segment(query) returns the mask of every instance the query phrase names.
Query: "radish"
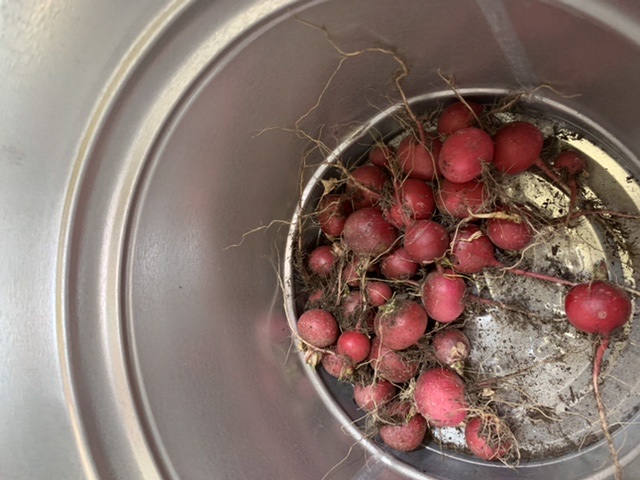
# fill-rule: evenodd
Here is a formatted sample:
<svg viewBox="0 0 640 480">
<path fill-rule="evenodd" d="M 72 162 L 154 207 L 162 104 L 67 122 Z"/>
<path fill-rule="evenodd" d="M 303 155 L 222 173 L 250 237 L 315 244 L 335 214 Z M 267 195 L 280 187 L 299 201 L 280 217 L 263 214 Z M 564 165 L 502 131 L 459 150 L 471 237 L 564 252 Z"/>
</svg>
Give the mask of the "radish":
<svg viewBox="0 0 640 480">
<path fill-rule="evenodd" d="M 301 339 L 312 346 L 318 348 L 325 348 L 336 342 L 340 332 L 337 321 L 331 313 L 322 309 L 313 309 L 307 311 L 300 316 L 297 323 L 298 333 Z"/>
<path fill-rule="evenodd" d="M 401 169 L 408 177 L 426 181 L 430 181 L 434 179 L 436 175 L 436 158 L 427 146 L 423 145 L 414 136 L 409 136 L 400 143 L 396 151 L 396 160 Z"/>
<path fill-rule="evenodd" d="M 464 310 L 465 305 L 463 300 L 466 292 L 466 283 L 461 277 L 455 276 L 454 272 L 450 270 L 446 270 L 442 272 L 437 270 L 428 274 L 422 286 L 422 302 L 429 317 L 441 323 L 448 323 L 457 319 Z"/>
<path fill-rule="evenodd" d="M 467 445 L 473 454 L 482 459 L 490 461 L 505 458 L 509 453 L 513 445 L 511 439 L 513 436 L 505 423 L 493 414 L 489 414 L 482 417 L 475 417 L 469 420 L 465 428 L 465 438 Z"/>
<path fill-rule="evenodd" d="M 519 121 L 510 123 L 501 128 L 494 136 L 495 148 L 493 159 L 493 164 L 497 171 L 513 175 L 521 173 L 525 171 L 538 162 L 543 146 L 544 138 L 542 132 L 534 125 L 528 122 L 523 122 Z"/>
<path fill-rule="evenodd" d="M 354 371 L 353 366 L 348 358 L 342 355 L 335 354 L 334 351 L 330 353 L 326 353 L 322 355 L 321 364 L 327 373 L 332 376 L 341 380 L 351 377 Z"/>
<path fill-rule="evenodd" d="M 449 247 L 450 238 L 446 229 L 440 224 L 431 220 L 420 220 L 407 227 L 404 238 L 404 248 L 410 259 L 420 264 L 425 264 L 432 263 L 437 259 L 443 257 Z"/>
<path fill-rule="evenodd" d="M 365 165 L 356 168 L 350 172 L 350 176 L 347 182 L 347 192 L 351 194 L 354 207 L 356 209 L 375 206 L 382 197 L 382 193 L 388 180 L 387 175 L 379 168 L 373 165 Z"/>
<path fill-rule="evenodd" d="M 632 303 L 626 292 L 619 287 L 608 282 L 598 280 L 588 283 L 580 284 L 572 288 L 565 297 L 565 312 L 568 320 L 574 327 L 583 332 L 600 335 L 600 341 L 595 353 L 593 363 L 592 382 L 597 403 L 600 420 L 614 463 L 616 480 L 622 478 L 622 472 L 616 449 L 611 436 L 606 418 L 605 407 L 600 394 L 598 382 L 604 355 L 609 346 L 611 333 L 620 328 L 630 320 L 632 311 Z"/>
<path fill-rule="evenodd" d="M 417 380 L 414 393 L 414 400 L 417 409 L 433 427 L 452 427 L 460 424 L 465 420 L 469 407 L 465 397 L 465 389 L 464 382 L 454 371 L 444 368 L 432 368 L 422 373 Z"/>
<path fill-rule="evenodd" d="M 464 363 L 470 353 L 471 348 L 469 339 L 463 331 L 458 329 L 449 329 L 439 331 L 435 334 L 432 341 L 432 345 L 434 349 L 436 358 L 442 365 L 450 368 L 461 375 L 464 369 Z"/>
<path fill-rule="evenodd" d="M 487 133 L 480 129 L 472 127 L 468 127 L 456 131 L 444 142 L 438 160 L 439 168 L 445 178 L 454 183 L 463 183 L 468 182 L 480 176 L 484 165 L 491 162 L 494 154 L 494 146 L 493 141 Z"/>
<path fill-rule="evenodd" d="M 316 213 L 318 223 L 322 231 L 329 237 L 339 237 L 342 233 L 347 217 L 351 214 L 352 210 L 351 202 L 344 196 L 337 194 L 328 194 L 321 198 Z"/>
<path fill-rule="evenodd" d="M 374 312 L 366 302 L 361 291 L 352 291 L 344 297 L 338 310 L 340 318 L 356 324 L 359 328 L 363 323 L 367 323 L 374 318 Z"/>
<path fill-rule="evenodd" d="M 395 425 L 382 425 L 379 429 L 379 434 L 383 442 L 389 447 L 401 452 L 408 452 L 417 449 L 421 444 L 424 439 L 428 428 L 427 422 L 421 415 L 417 414 L 410 417 L 402 423 Z"/>
<path fill-rule="evenodd" d="M 367 207 L 353 212 L 345 221 L 342 236 L 345 246 L 359 256 L 376 256 L 382 254 L 392 246 L 396 241 L 398 237 L 396 229 L 385 220 L 380 210 L 373 207 Z"/>
<path fill-rule="evenodd" d="M 388 380 L 381 379 L 374 383 L 364 385 L 358 383 L 354 385 L 354 399 L 356 403 L 361 409 L 369 412 L 374 411 L 386 404 L 396 396 L 398 389 Z"/>
<path fill-rule="evenodd" d="M 435 196 L 436 205 L 439 211 L 459 219 L 468 218 L 470 215 L 484 212 L 486 209 L 488 197 L 484 182 L 476 180 L 472 180 L 464 183 L 454 183 L 445 179 L 440 183 L 440 187 Z"/>
<path fill-rule="evenodd" d="M 368 356 L 370 351 L 371 345 L 370 339 L 363 333 L 358 331 L 350 330 L 342 333 L 337 340 L 336 353 L 350 358 L 353 363 L 357 364 L 365 360 Z"/>
<path fill-rule="evenodd" d="M 385 305 L 392 298 L 393 294 L 391 287 L 387 284 L 383 282 L 370 280 L 366 282 L 365 289 L 366 294 L 369 304 L 374 307 L 379 307 Z"/>
<path fill-rule="evenodd" d="M 380 168 L 388 168 L 394 156 L 392 149 L 387 145 L 381 144 L 377 144 L 370 150 L 369 155 L 369 161 L 374 165 Z"/>
<path fill-rule="evenodd" d="M 390 303 L 380 309 L 374 320 L 374 330 L 383 345 L 393 350 L 403 350 L 416 343 L 424 334 L 426 330 L 428 321 L 427 313 L 419 303 L 411 300 L 397 300 Z"/>
<path fill-rule="evenodd" d="M 382 258 L 380 265 L 380 271 L 384 277 L 390 280 L 405 280 L 415 276 L 419 269 L 419 265 L 411 259 L 406 251 L 403 247 L 399 247 Z"/>
<path fill-rule="evenodd" d="M 499 267 L 501 265 L 495 257 L 495 249 L 490 239 L 475 225 L 470 224 L 460 228 L 456 234 L 453 241 L 451 254 L 453 267 L 456 271 L 465 274 L 471 274 L 479 272 L 487 267 Z"/>
<path fill-rule="evenodd" d="M 411 224 L 416 220 L 430 219 L 435 214 L 435 200 L 433 190 L 428 184 L 421 180 L 409 178 L 401 183 L 396 190 L 396 196 L 397 200 L 386 210 L 385 215 L 388 221 L 397 228 L 402 229 Z"/>
<path fill-rule="evenodd" d="M 308 259 L 308 266 L 310 271 L 321 278 L 327 278 L 332 273 L 335 263 L 335 258 L 332 247 L 328 246 L 319 246 L 310 252 Z"/>
<path fill-rule="evenodd" d="M 512 251 L 518 251 L 523 249 L 530 244 L 534 237 L 533 232 L 527 222 L 523 220 L 518 221 L 505 218 L 495 217 L 488 220 L 486 226 L 486 231 L 487 235 L 493 244 L 499 248 Z"/>
<path fill-rule="evenodd" d="M 382 345 L 379 338 L 375 337 L 372 341 L 369 359 L 376 375 L 395 383 L 403 383 L 408 381 L 414 377 L 418 372 L 420 366 L 419 362 L 407 359 L 400 353 Z"/>
<path fill-rule="evenodd" d="M 438 119 L 437 128 L 438 133 L 442 135 L 449 135 L 461 129 L 474 126 L 477 122 L 478 117 L 483 113 L 484 108 L 481 104 L 467 101 L 466 104 L 462 102 L 456 102 L 448 106 L 443 110 Z"/>
</svg>

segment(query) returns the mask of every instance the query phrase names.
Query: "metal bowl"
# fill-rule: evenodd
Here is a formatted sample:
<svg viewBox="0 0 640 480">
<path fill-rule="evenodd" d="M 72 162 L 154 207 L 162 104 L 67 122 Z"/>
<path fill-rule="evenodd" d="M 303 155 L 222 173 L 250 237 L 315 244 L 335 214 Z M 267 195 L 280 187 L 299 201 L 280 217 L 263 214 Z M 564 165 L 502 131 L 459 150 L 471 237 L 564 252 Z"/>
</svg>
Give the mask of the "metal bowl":
<svg viewBox="0 0 640 480">
<path fill-rule="evenodd" d="M 308 24 L 324 25 L 339 48 L 352 52 L 372 47 L 394 47 L 412 66 L 404 85 L 410 100 L 447 90 L 437 71 L 451 73 L 462 90 L 531 90 L 548 83 L 540 95 L 594 129 L 626 170 L 638 177 L 640 144 L 634 116 L 640 93 L 640 8 L 611 2 L 537 1 L 524 2 L 446 1 L 145 1 L 117 5 L 94 1 L 4 5 L 0 54 L 8 68 L 0 74 L 3 110 L 1 140 L 5 170 L 0 191 L 4 229 L 2 323 L 0 380 L 6 394 L 0 405 L 3 432 L 0 451 L 3 478 L 281 478 L 386 479 L 531 478 L 602 479 L 612 474 L 606 446 L 596 445 L 553 461 L 524 465 L 517 471 L 449 456 L 432 450 L 396 457 L 364 438 L 352 424 L 351 413 L 328 384 L 304 366 L 293 350 L 278 277 L 288 229 L 299 198 L 301 154 L 308 140 L 290 131 L 307 111 L 300 124 L 313 138 L 321 134 L 332 149 L 355 137 L 360 127 L 377 119 L 397 64 L 387 55 L 372 52 L 349 59 L 323 91 L 342 58 L 321 30 Z M 617 437 L 629 478 L 640 467 L 637 426 L 629 425 Z"/>
</svg>

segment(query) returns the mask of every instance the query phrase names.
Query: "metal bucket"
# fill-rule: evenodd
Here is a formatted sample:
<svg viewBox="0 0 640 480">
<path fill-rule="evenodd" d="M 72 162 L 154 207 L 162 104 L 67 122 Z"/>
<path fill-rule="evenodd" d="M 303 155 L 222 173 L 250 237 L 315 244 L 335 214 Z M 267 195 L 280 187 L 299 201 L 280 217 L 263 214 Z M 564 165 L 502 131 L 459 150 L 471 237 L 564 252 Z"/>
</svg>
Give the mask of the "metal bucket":
<svg viewBox="0 0 640 480">
<path fill-rule="evenodd" d="M 305 367 L 293 351 L 278 278 L 287 231 L 299 197 L 301 153 L 308 141 L 291 131 L 297 121 L 311 136 L 323 135 L 335 148 L 377 117 L 396 65 L 389 56 L 372 52 L 348 59 L 325 91 L 341 57 L 322 31 L 308 24 L 324 25 L 339 48 L 351 52 L 372 47 L 395 48 L 412 66 L 404 85 L 410 100 L 447 91 L 437 70 L 454 75 L 457 87 L 471 91 L 532 90 L 545 83 L 553 87 L 540 95 L 572 113 L 620 156 L 623 167 L 638 178 L 640 143 L 635 120 L 640 91 L 640 9 L 635 5 L 570 1 L 254 1 L 135 2 L 114 6 L 96 2 L 4 6 L 0 56 L 11 69 L 0 74 L 3 109 L 1 143 L 5 164 L 1 190 L 4 228 L 2 324 L 0 380 L 6 395 L 0 405 L 0 474 L 1 478 L 366 479 L 552 478 L 603 479 L 613 475 L 606 446 L 601 444 L 549 461 L 523 465 L 516 470 L 425 451 L 398 458 L 362 436 L 325 381 Z M 627 478 L 637 478 L 639 427 L 632 422 L 616 437 Z"/>
</svg>

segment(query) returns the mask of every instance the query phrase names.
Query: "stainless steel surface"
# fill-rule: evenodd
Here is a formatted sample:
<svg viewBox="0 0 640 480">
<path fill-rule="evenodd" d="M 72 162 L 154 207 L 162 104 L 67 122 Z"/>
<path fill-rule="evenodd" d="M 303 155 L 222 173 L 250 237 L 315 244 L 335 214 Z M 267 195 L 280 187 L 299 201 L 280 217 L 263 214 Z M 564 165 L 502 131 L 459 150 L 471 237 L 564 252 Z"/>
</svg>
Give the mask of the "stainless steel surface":
<svg viewBox="0 0 640 480">
<path fill-rule="evenodd" d="M 638 156 L 640 139 L 635 112 L 640 101 L 640 10 L 629 2 L 457 1 L 454 9 L 448 1 L 187 1 L 85 2 L 34 1 L 0 2 L 0 146 L 2 165 L 0 204 L 3 231 L 0 357 L 0 476 L 4 479 L 72 478 L 291 479 L 328 477 L 337 479 L 472 478 L 485 467 L 430 458 L 421 465 L 422 474 L 371 447 L 344 433 L 340 412 L 296 358 L 288 358 L 288 332 L 271 258 L 284 243 L 285 229 L 273 228 L 247 236 L 239 247 L 243 233 L 276 219 L 290 219 L 296 203 L 299 157 L 303 142 L 284 131 L 257 132 L 272 126 L 288 126 L 313 105 L 339 58 L 320 32 L 295 20 L 294 15 L 328 27 L 345 50 L 378 44 L 397 46 L 415 67 L 406 85 L 410 97 L 443 88 L 435 69 L 453 73 L 464 88 L 532 88 L 545 81 L 570 96 L 558 100 L 597 123 Z M 303 126 L 315 135 L 318 125 L 343 125 L 336 137 L 349 135 L 349 122 L 365 122 L 377 113 L 365 101 L 367 92 L 386 91 L 393 62 L 369 54 L 351 61 Z M 556 463 L 553 473 L 591 472 L 586 479 L 607 478 L 607 454 L 581 455 L 570 468 Z M 640 467 L 636 450 L 623 459 L 632 473 Z M 534 469 L 523 468 L 519 478 L 540 478 Z M 639 173 L 640 167 L 635 159 L 628 167 Z"/>
</svg>

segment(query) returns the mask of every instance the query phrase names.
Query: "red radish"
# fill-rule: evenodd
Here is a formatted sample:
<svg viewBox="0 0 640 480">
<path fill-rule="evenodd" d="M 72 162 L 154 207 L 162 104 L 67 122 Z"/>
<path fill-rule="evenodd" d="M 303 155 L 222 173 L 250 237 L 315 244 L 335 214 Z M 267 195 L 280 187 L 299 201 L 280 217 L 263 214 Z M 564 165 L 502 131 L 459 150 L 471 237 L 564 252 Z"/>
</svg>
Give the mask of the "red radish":
<svg viewBox="0 0 640 480">
<path fill-rule="evenodd" d="M 381 258 L 380 271 L 384 277 L 390 280 L 405 280 L 415 276 L 419 269 L 419 265 L 411 259 L 406 251 L 403 247 L 400 247 Z"/>
<path fill-rule="evenodd" d="M 341 274 L 341 281 L 352 287 L 359 287 L 364 276 L 368 273 L 375 272 L 377 269 L 377 264 L 371 262 L 369 258 L 359 258 L 357 256 L 346 263 Z"/>
<path fill-rule="evenodd" d="M 463 331 L 458 329 L 448 329 L 439 331 L 433 336 L 432 345 L 435 352 L 436 358 L 442 365 L 450 368 L 461 375 L 464 369 L 464 362 L 469 355 L 471 348 L 469 339 Z"/>
<path fill-rule="evenodd" d="M 568 321 L 577 329 L 586 333 L 597 334 L 607 339 L 612 332 L 625 324 L 629 321 L 632 309 L 630 298 L 620 287 L 605 281 L 595 281 L 590 283 L 579 284 L 571 289 L 565 298 L 565 309 Z"/>
<path fill-rule="evenodd" d="M 443 110 L 438 119 L 437 130 L 440 135 L 449 135 L 461 129 L 474 126 L 477 122 L 477 118 L 482 114 L 484 107 L 480 104 L 468 101 L 466 104 L 462 102 L 456 102 L 448 106 Z"/>
<path fill-rule="evenodd" d="M 464 310 L 465 304 L 463 301 L 466 291 L 466 283 L 461 277 L 455 276 L 454 272 L 450 270 L 446 270 L 442 272 L 436 270 L 428 274 L 422 286 L 422 302 L 429 317 L 441 323 L 448 323 L 457 319 Z"/>
<path fill-rule="evenodd" d="M 479 272 L 487 267 L 497 267 L 501 266 L 495 256 L 495 251 L 494 246 L 490 239 L 475 225 L 470 224 L 460 228 L 454 238 L 452 248 L 452 259 L 453 267 L 457 272 L 465 274 L 471 274 Z"/>
<path fill-rule="evenodd" d="M 397 228 L 402 229 L 414 222 L 416 220 L 430 219 L 435 212 L 435 202 L 433 190 L 428 184 L 421 180 L 409 178 L 401 183 L 396 190 L 396 196 L 398 200 L 391 205 L 385 213 L 388 221 Z"/>
<path fill-rule="evenodd" d="M 316 275 L 322 278 L 327 278 L 333 270 L 335 262 L 335 258 L 332 247 L 328 246 L 319 246 L 310 252 L 308 259 L 309 270 Z"/>
<path fill-rule="evenodd" d="M 396 395 L 398 390 L 397 387 L 387 380 L 382 379 L 376 382 L 367 385 L 355 384 L 354 389 L 354 399 L 356 403 L 361 409 L 369 412 L 374 411 L 391 401 Z"/>
<path fill-rule="evenodd" d="M 426 434 L 428 428 L 426 420 L 421 415 L 416 414 L 404 422 L 398 425 L 382 425 L 379 430 L 380 437 L 387 446 L 401 452 L 408 452 L 417 449 L 421 444 Z"/>
<path fill-rule="evenodd" d="M 617 286 L 608 282 L 599 280 L 589 283 L 579 284 L 570 290 L 565 299 L 565 310 L 567 318 L 572 325 L 582 332 L 600 335 L 600 342 L 594 356 L 593 365 L 592 382 L 597 403 L 600 420 L 610 451 L 614 464 L 616 480 L 622 478 L 622 472 L 617 451 L 610 433 L 605 411 L 605 407 L 599 389 L 599 378 L 604 355 L 609 346 L 611 333 L 624 325 L 630 320 L 632 311 L 632 302 L 624 290 Z"/>
<path fill-rule="evenodd" d="M 495 217 L 487 220 L 486 231 L 487 235 L 491 241 L 495 246 L 504 250 L 517 251 L 521 250 L 530 244 L 534 236 L 533 232 L 527 222 L 523 220 L 518 221 L 505 218 Z"/>
<path fill-rule="evenodd" d="M 430 181 L 434 179 L 436 175 L 436 158 L 427 146 L 423 145 L 414 136 L 409 136 L 400 143 L 396 151 L 396 160 L 402 170 L 408 177 L 426 181 Z"/>
<path fill-rule="evenodd" d="M 465 428 L 465 438 L 467 445 L 473 454 L 482 459 L 490 461 L 505 458 L 509 453 L 512 447 L 511 439 L 512 435 L 507 426 L 497 417 L 493 414 L 482 417 L 475 417 L 469 420 Z"/>
<path fill-rule="evenodd" d="M 353 212 L 346 220 L 342 234 L 343 241 L 347 247 L 357 255 L 366 256 L 376 256 L 382 254 L 387 250 L 396 242 L 398 235 L 396 229 L 385 220 L 380 210 L 373 207 L 368 207 Z"/>
<path fill-rule="evenodd" d="M 374 313 L 373 311 L 366 302 L 361 291 L 352 291 L 342 299 L 339 309 L 339 314 L 343 319 L 356 320 L 358 326 L 373 319 Z"/>
<path fill-rule="evenodd" d="M 382 306 L 388 302 L 392 298 L 393 294 L 391 287 L 387 284 L 383 282 L 378 281 L 374 281 L 368 280 L 365 286 L 365 290 L 369 304 L 374 307 L 378 307 Z"/>
<path fill-rule="evenodd" d="M 370 339 L 364 333 L 357 331 L 350 330 L 342 333 L 337 340 L 336 353 L 349 357 L 355 365 L 365 360 L 369 355 L 371 344 Z"/>
<path fill-rule="evenodd" d="M 353 374 L 353 367 L 349 359 L 344 356 L 333 353 L 326 353 L 322 355 L 321 364 L 327 373 L 336 378 L 342 380 L 349 377 Z"/>
<path fill-rule="evenodd" d="M 449 247 L 450 238 L 446 229 L 440 224 L 431 220 L 420 220 L 407 227 L 404 238 L 404 248 L 410 259 L 420 264 L 426 264 L 434 262 L 437 259 L 443 257 Z"/>
<path fill-rule="evenodd" d="M 519 121 L 510 123 L 501 128 L 494 136 L 495 148 L 493 159 L 494 166 L 499 172 L 515 175 L 523 172 L 527 170 L 537 162 L 542 151 L 544 139 L 542 132 L 534 125 L 528 122 Z"/>
<path fill-rule="evenodd" d="M 403 383 L 408 381 L 417 374 L 420 366 L 419 362 L 406 359 L 402 354 L 382 345 L 379 338 L 375 337 L 371 343 L 371 349 L 369 359 L 373 368 L 377 375 L 394 383 Z"/>
<path fill-rule="evenodd" d="M 316 308 L 314 307 L 319 306 L 324 296 L 325 292 L 325 290 L 321 288 L 314 290 L 309 296 L 306 305 L 307 305 L 307 309 L 309 309 L 309 307 Z"/>
<path fill-rule="evenodd" d="M 399 300 L 390 303 L 380 309 L 374 320 L 374 330 L 383 345 L 393 350 L 403 350 L 416 343 L 424 334 L 426 330 L 428 321 L 427 313 L 419 303 L 411 300 Z"/>
<path fill-rule="evenodd" d="M 334 194 L 328 194 L 321 199 L 317 208 L 317 220 L 322 231 L 327 235 L 331 237 L 339 237 L 342 233 L 347 217 L 351 214 L 352 210 L 351 202 L 347 198 L 342 195 Z"/>
<path fill-rule="evenodd" d="M 331 313 L 322 309 L 313 309 L 305 312 L 299 317 L 297 324 L 298 334 L 302 340 L 314 347 L 321 348 L 325 348 L 335 343 L 340 333 L 338 323 Z"/>
<path fill-rule="evenodd" d="M 423 415 L 430 424 L 435 427 L 452 427 L 460 424 L 465 420 L 469 406 L 465 398 L 465 386 L 461 378 L 451 370 L 443 368 L 432 368 L 422 373 L 417 380 L 414 393 L 414 399 L 418 412 Z"/>
<path fill-rule="evenodd" d="M 450 181 L 456 183 L 463 183 L 468 182 L 481 175 L 484 164 L 491 163 L 494 152 L 494 145 L 490 136 L 482 130 L 474 127 L 468 127 L 456 131 L 444 142 L 439 156 L 438 163 L 443 176 Z"/>
<path fill-rule="evenodd" d="M 382 193 L 388 180 L 384 171 L 373 165 L 365 165 L 356 168 L 351 172 L 347 184 L 347 190 L 351 194 L 354 207 L 356 209 L 375 206 L 382 197 Z"/>
<path fill-rule="evenodd" d="M 388 168 L 392 160 L 394 155 L 392 150 L 389 146 L 382 144 L 378 144 L 373 147 L 369 153 L 369 161 L 374 165 L 381 168 Z"/>
<path fill-rule="evenodd" d="M 488 197 L 484 182 L 476 180 L 463 183 L 454 183 L 445 179 L 440 183 L 440 187 L 435 196 L 436 205 L 439 211 L 459 219 L 467 218 L 472 214 L 482 213 L 486 209 Z"/>
<path fill-rule="evenodd" d="M 566 172 L 568 176 L 575 176 L 586 170 L 586 161 L 582 155 L 575 151 L 568 150 L 559 154 L 554 161 L 553 165 L 557 170 Z"/>
</svg>

